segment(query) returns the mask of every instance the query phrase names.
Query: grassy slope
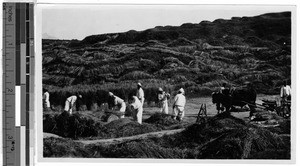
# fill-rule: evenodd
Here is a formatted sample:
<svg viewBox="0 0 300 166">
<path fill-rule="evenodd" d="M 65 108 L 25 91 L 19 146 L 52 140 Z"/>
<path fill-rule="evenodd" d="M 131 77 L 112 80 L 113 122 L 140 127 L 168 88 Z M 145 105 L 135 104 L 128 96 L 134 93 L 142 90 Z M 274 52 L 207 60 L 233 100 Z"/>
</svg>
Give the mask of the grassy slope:
<svg viewBox="0 0 300 166">
<path fill-rule="evenodd" d="M 234 18 L 230 20 L 219 19 L 212 22 L 202 22 L 198 24 L 187 23 L 177 27 L 168 26 L 162 27 L 157 27 L 143 31 L 130 31 L 122 33 L 95 35 L 89 36 L 81 41 L 73 40 L 43 40 L 43 84 L 48 87 L 52 95 L 51 100 L 53 104 L 62 104 L 69 91 L 79 91 L 88 97 L 87 101 L 92 102 L 95 97 L 100 104 L 105 99 L 104 91 L 111 90 L 126 100 L 128 94 L 134 91 L 136 81 L 142 82 L 145 88 L 147 101 L 156 101 L 156 88 L 161 86 L 170 91 L 180 87 L 184 87 L 188 95 L 200 94 L 208 95 L 222 83 L 226 82 L 234 86 L 242 85 L 246 80 L 254 82 L 259 93 L 271 93 L 278 92 L 279 82 L 283 80 L 290 80 L 291 60 L 290 46 L 291 42 L 291 12 L 284 13 L 272 13 L 254 17 Z"/>
</svg>

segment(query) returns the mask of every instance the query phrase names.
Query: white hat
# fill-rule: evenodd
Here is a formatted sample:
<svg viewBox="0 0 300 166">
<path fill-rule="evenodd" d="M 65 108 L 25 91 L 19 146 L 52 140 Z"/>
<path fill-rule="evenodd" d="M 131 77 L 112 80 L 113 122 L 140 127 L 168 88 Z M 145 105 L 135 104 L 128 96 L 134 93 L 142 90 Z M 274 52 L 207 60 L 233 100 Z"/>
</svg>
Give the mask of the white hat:
<svg viewBox="0 0 300 166">
<path fill-rule="evenodd" d="M 115 95 L 111 92 L 108 93 L 110 97 L 111 96 Z"/>
<path fill-rule="evenodd" d="M 180 87 L 179 92 L 184 93 L 184 89 L 182 87 L 181 89 Z"/>
<path fill-rule="evenodd" d="M 141 83 L 137 83 L 138 86 L 142 86 Z"/>
<path fill-rule="evenodd" d="M 159 91 L 163 91 L 163 89 L 161 87 L 157 90 Z"/>
</svg>

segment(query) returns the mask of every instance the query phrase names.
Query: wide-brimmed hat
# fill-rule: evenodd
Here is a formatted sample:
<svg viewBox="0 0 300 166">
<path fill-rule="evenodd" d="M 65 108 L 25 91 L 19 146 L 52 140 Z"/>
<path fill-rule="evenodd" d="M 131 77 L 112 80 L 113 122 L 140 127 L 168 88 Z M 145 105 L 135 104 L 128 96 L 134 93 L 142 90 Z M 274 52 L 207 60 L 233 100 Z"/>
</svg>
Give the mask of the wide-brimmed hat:
<svg viewBox="0 0 300 166">
<path fill-rule="evenodd" d="M 109 96 L 113 96 L 114 94 L 111 92 L 108 93 Z"/>
<path fill-rule="evenodd" d="M 179 92 L 184 93 L 184 89 L 182 87 L 181 89 L 180 87 Z"/>
<path fill-rule="evenodd" d="M 142 86 L 141 83 L 137 83 L 138 86 Z"/>
<path fill-rule="evenodd" d="M 160 91 L 162 92 L 163 90 L 161 87 L 157 90 Z"/>
</svg>

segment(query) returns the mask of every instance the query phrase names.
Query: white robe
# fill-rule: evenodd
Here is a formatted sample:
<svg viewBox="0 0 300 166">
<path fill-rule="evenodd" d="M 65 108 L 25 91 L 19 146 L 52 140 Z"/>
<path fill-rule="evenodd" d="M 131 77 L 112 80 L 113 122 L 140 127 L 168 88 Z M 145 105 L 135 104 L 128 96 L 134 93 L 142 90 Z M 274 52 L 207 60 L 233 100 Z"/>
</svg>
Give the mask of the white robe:
<svg viewBox="0 0 300 166">
<path fill-rule="evenodd" d="M 68 97 L 65 103 L 65 107 L 64 110 L 70 112 L 68 113 L 72 114 L 72 109 L 77 99 L 77 96 L 73 95 L 74 96 L 70 96 L 69 99 Z"/>
<path fill-rule="evenodd" d="M 43 95 L 43 101 L 44 107 L 49 108 L 50 108 L 50 104 L 49 97 L 49 95 L 50 97 L 49 92 L 45 92 Z"/>
<path fill-rule="evenodd" d="M 168 102 L 167 97 L 165 92 L 161 93 L 163 94 L 158 94 L 158 98 L 160 103 L 160 113 L 168 114 Z"/>
<path fill-rule="evenodd" d="M 135 96 L 133 97 L 134 99 L 133 103 L 131 103 L 131 107 L 133 110 L 133 119 L 139 123 L 142 124 L 142 117 L 143 111 L 142 104 L 139 99 Z"/>
</svg>

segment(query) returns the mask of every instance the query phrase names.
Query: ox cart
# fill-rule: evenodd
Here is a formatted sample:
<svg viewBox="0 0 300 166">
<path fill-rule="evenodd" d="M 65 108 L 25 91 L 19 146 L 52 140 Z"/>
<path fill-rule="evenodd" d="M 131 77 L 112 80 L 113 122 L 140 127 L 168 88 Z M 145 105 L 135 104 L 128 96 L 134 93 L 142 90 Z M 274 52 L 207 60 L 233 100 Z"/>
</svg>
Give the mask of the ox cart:
<svg viewBox="0 0 300 166">
<path fill-rule="evenodd" d="M 270 111 L 275 112 L 280 116 L 285 117 L 289 117 L 291 113 L 291 101 L 289 100 L 284 101 L 286 100 L 284 100 L 280 102 L 280 106 L 279 103 L 278 105 L 276 100 L 261 100 L 263 101 L 262 105 L 266 110 Z"/>
<path fill-rule="evenodd" d="M 266 111 L 275 112 L 280 116 L 285 117 L 289 117 L 291 114 L 291 101 L 289 100 L 285 101 L 281 101 L 279 105 L 276 100 L 269 100 L 263 99 L 262 102 L 262 104 L 257 104 L 259 103 L 252 104 L 244 101 L 240 101 L 250 106 L 261 109 Z"/>
</svg>

